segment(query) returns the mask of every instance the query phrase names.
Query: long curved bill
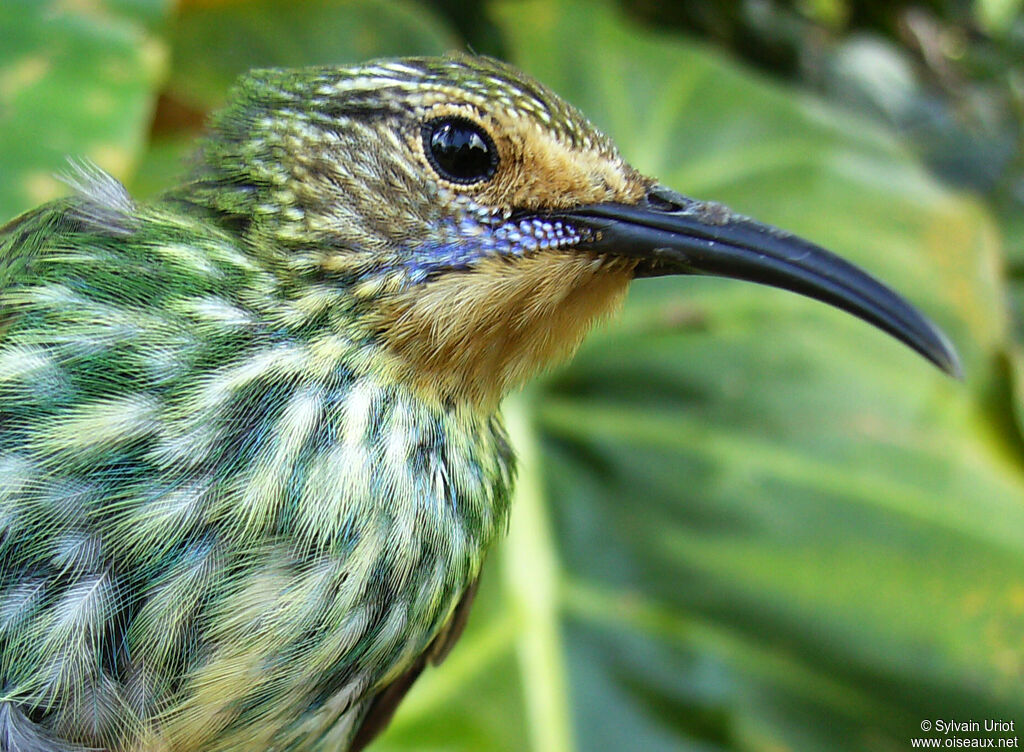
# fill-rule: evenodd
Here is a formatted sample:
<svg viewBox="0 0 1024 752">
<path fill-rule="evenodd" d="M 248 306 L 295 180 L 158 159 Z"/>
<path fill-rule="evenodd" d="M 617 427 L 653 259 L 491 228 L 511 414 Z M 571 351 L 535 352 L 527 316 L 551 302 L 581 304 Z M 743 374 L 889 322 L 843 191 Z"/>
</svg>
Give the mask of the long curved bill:
<svg viewBox="0 0 1024 752">
<path fill-rule="evenodd" d="M 735 214 L 719 204 L 687 198 L 657 185 L 639 205 L 597 204 L 557 213 L 552 217 L 589 231 L 577 249 L 638 258 L 637 276 L 697 274 L 735 278 L 786 289 L 816 299 L 853 314 L 894 336 L 949 374 L 961 378 L 961 368 L 957 353 L 943 333 L 903 298 L 859 268 L 816 245 L 778 229 Z"/>
</svg>

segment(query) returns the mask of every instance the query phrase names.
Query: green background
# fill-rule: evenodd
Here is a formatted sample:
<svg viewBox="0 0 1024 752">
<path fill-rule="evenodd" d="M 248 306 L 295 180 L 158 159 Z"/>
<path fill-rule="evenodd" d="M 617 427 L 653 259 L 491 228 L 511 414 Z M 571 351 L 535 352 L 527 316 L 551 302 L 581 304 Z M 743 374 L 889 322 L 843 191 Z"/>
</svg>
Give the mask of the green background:
<svg viewBox="0 0 1024 752">
<path fill-rule="evenodd" d="M 223 101 L 233 77 L 249 67 L 353 62 L 380 55 L 435 54 L 468 47 L 501 55 L 552 86 L 612 135 L 633 165 L 683 193 L 717 201 L 812 239 L 863 266 L 909 297 L 948 331 L 964 358 L 966 379 L 957 383 L 867 325 L 816 303 L 775 290 L 700 277 L 640 281 L 618 320 L 594 333 L 571 364 L 541 378 L 504 408 L 523 462 L 511 531 L 490 562 L 467 635 L 442 668 L 426 673 L 375 750 L 569 751 L 574 750 L 905 750 L 927 719 L 1024 721 L 1024 458 L 1021 351 L 1010 322 L 1023 241 L 1019 211 L 939 158 L 988 141 L 947 132 L 947 151 L 908 136 L 907 128 L 830 97 L 778 80 L 736 61 L 715 36 L 684 20 L 662 26 L 609 2 L 542 0 L 474 4 L 328 0 L 167 3 L 163 0 L 3 0 L 0 11 L 0 220 L 67 191 L 57 178 L 67 156 L 91 158 L 145 198 L 172 184 L 207 113 Z M 1018 2 L 980 3 L 978 20 L 990 40 L 1017 27 Z M 800 12 L 826 29 L 840 3 L 816 2 Z"/>
</svg>

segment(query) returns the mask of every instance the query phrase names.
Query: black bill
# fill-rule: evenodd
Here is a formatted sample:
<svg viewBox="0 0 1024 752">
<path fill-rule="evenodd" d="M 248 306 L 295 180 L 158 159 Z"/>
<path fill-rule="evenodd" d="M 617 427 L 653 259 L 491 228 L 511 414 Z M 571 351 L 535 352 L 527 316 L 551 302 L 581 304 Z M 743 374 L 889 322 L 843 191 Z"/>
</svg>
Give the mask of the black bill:
<svg viewBox="0 0 1024 752">
<path fill-rule="evenodd" d="M 789 233 L 735 214 L 718 204 L 690 199 L 657 185 L 639 205 L 599 204 L 557 213 L 552 217 L 592 232 L 577 248 L 639 258 L 637 276 L 700 274 L 740 279 L 790 290 L 819 300 L 853 314 L 894 336 L 949 374 L 959 378 L 962 371 L 956 351 L 942 332 L 904 299 L 865 272 L 824 249 Z"/>
</svg>

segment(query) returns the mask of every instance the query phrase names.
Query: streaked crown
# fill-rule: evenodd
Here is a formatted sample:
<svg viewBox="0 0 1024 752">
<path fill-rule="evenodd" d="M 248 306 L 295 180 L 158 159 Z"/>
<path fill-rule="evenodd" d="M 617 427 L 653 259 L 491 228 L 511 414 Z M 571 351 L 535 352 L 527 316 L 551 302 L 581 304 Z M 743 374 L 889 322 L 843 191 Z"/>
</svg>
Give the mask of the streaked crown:
<svg viewBox="0 0 1024 752">
<path fill-rule="evenodd" d="M 543 85 L 508 66 L 490 58 L 461 56 L 378 61 L 357 67 L 253 71 L 238 83 L 230 106 L 214 121 L 214 136 L 207 142 L 198 195 L 215 209 L 251 221 L 250 232 L 285 253 L 287 265 L 320 266 L 355 280 L 371 272 L 404 270 L 413 282 L 450 269 L 464 268 L 491 254 L 518 255 L 569 239 L 509 221 L 515 214 L 609 200 L 636 201 L 649 183 L 621 160 L 613 144 L 576 110 Z M 444 169 L 452 163 L 436 156 L 441 147 L 457 152 L 462 138 L 472 136 L 483 171 L 477 175 Z M 474 149 L 466 147 L 470 167 Z M 325 252 L 310 255 L 312 245 Z"/>
</svg>

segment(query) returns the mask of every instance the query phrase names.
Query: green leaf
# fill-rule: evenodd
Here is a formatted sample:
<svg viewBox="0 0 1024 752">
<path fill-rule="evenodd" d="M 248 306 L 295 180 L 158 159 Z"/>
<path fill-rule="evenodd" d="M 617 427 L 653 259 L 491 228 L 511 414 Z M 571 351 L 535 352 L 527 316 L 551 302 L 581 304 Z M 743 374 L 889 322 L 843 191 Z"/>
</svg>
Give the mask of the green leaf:
<svg viewBox="0 0 1024 752">
<path fill-rule="evenodd" d="M 499 557 L 503 577 L 490 576 L 462 647 L 481 665 L 428 672 L 379 750 L 899 750 L 921 735 L 922 719 L 1024 718 L 1024 455 L 1013 428 L 1008 370 L 999 364 L 1006 341 L 997 240 L 989 218 L 971 201 L 943 190 L 889 136 L 805 97 L 761 81 L 699 46 L 633 28 L 605 5 L 564 2 L 507 2 L 494 7 L 516 62 L 563 94 L 614 136 L 627 160 L 684 193 L 725 201 L 740 211 L 798 232 L 859 263 L 907 295 L 947 329 L 964 357 L 968 379 L 956 383 L 892 340 L 852 318 L 788 293 L 722 280 L 683 278 L 639 281 L 619 321 L 592 336 L 575 360 L 506 409 L 523 460 L 512 529 Z"/>
<path fill-rule="evenodd" d="M 67 167 L 67 157 L 90 159 L 122 179 L 131 174 L 145 140 L 157 85 L 162 78 L 166 56 L 164 45 L 154 33 L 166 14 L 166 0 L 98 0 L 88 3 L 68 3 L 55 0 L 4 0 L 0 10 L 0 88 L 0 164 L 4 165 L 0 185 L 0 221 L 68 191 L 54 175 Z"/>
<path fill-rule="evenodd" d="M 1024 3 L 1020 0 L 979 0 L 975 12 L 982 26 L 990 33 L 995 35 L 1005 34 L 1019 17 Z"/>
<path fill-rule="evenodd" d="M 221 104 L 235 78 L 249 69 L 261 67 L 293 67 L 353 63 L 381 56 L 442 54 L 458 47 L 458 39 L 424 6 L 411 2 L 387 2 L 383 0 L 296 0 L 292 2 L 255 0 L 188 8 L 182 11 L 175 30 L 173 69 L 169 88 L 174 97 L 204 111 Z"/>
</svg>

